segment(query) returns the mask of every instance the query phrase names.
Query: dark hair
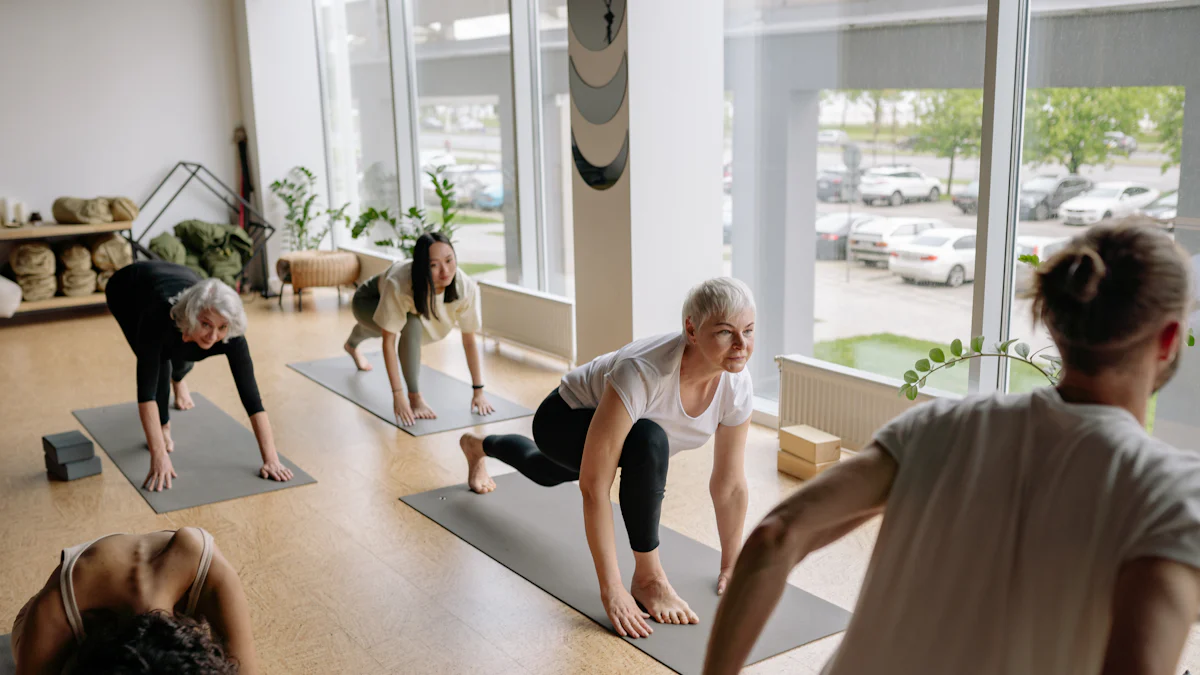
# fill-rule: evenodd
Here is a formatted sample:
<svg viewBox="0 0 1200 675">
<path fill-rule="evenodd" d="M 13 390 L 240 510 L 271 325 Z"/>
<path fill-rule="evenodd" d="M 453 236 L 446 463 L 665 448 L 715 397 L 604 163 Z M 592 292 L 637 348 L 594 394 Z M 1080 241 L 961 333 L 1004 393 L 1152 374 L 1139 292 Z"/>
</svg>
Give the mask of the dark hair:
<svg viewBox="0 0 1200 675">
<path fill-rule="evenodd" d="M 427 319 L 432 319 L 433 300 L 436 292 L 432 280 L 430 249 L 434 243 L 443 243 L 453 248 L 451 240 L 443 234 L 438 232 L 428 232 L 419 237 L 414 246 L 412 265 L 412 284 L 415 307 L 418 313 Z M 459 300 L 456 282 L 458 273 L 445 290 L 443 300 L 446 304 Z"/>
<path fill-rule="evenodd" d="M 159 610 L 123 617 L 111 612 L 89 612 L 85 620 L 87 635 L 64 672 L 73 675 L 235 675 L 239 669 L 235 660 L 226 656 L 222 647 L 211 635 L 207 624 Z"/>
<path fill-rule="evenodd" d="M 1190 262 L 1185 253 L 1150 219 L 1131 217 L 1118 222 L 1101 223 L 1074 239 L 1059 253 L 1039 265 L 1036 277 L 1033 310 L 1035 319 L 1046 326 L 1058 347 L 1066 369 L 1075 369 L 1089 374 L 1118 365 L 1123 359 L 1128 348 L 1152 339 L 1161 321 L 1174 318 L 1181 319 L 1191 308 Z"/>
</svg>

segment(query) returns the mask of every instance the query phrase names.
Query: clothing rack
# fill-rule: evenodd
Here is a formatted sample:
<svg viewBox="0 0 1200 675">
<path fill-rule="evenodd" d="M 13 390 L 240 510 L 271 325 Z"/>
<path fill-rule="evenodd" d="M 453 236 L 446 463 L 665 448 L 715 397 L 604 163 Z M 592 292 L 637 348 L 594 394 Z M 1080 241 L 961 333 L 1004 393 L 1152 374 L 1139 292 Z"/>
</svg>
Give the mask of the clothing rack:
<svg viewBox="0 0 1200 675">
<path fill-rule="evenodd" d="M 239 282 L 244 282 L 250 266 L 257 260 L 261 267 L 263 284 L 262 297 L 267 298 L 271 297 L 268 286 L 269 272 L 265 245 L 277 230 L 252 204 L 201 164 L 194 162 L 180 161 L 171 169 L 160 183 L 139 207 L 143 210 L 180 169 L 187 172 L 188 176 L 141 233 L 130 239 L 136 255 L 139 253 L 149 259 L 160 259 L 141 242 L 174 201 L 193 180 L 197 181 L 217 197 L 233 212 L 239 212 L 239 204 L 250 215 L 244 229 L 254 243 L 252 255 L 244 263 L 238 277 Z M 214 187 L 213 182 L 221 189 Z"/>
</svg>

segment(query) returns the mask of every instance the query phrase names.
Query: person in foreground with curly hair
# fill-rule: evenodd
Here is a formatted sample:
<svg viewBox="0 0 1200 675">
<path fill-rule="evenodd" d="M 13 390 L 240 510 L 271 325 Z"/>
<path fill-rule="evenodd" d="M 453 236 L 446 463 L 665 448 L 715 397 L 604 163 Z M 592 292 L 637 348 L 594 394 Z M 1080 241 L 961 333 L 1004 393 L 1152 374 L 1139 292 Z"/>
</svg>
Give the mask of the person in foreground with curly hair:
<svg viewBox="0 0 1200 675">
<path fill-rule="evenodd" d="M 765 518 L 745 544 L 714 622 L 704 674 L 738 673 L 786 585 L 788 574 L 802 559 L 882 512 L 883 520 L 854 614 L 840 646 L 823 670 L 824 675 L 1011 675 L 1166 675 L 1175 673 L 1191 625 L 1200 610 L 1200 456 L 1151 438 L 1144 429 L 1149 399 L 1175 374 L 1193 306 L 1189 260 L 1163 232 L 1147 227 L 1105 224 L 1091 228 L 1038 268 L 1034 312 L 1058 347 L 1065 369 L 1059 385 L 1023 394 L 978 395 L 961 400 L 940 399 L 912 408 L 883 427 L 863 451 L 807 483 Z"/>
<path fill-rule="evenodd" d="M 198 527 L 136 535 L 115 534 L 62 550 L 60 563 L 43 587 L 18 613 L 11 637 L 17 675 L 57 673 L 100 675 L 198 675 L 255 674 L 258 670 L 248 606 L 239 578 L 206 531 Z"/>
</svg>

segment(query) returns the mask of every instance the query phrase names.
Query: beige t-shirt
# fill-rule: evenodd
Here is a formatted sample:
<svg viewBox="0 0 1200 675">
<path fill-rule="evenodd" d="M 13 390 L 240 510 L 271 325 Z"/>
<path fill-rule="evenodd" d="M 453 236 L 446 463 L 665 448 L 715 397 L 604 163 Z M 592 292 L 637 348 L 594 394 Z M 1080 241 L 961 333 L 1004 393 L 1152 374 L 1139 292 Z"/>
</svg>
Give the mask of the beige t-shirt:
<svg viewBox="0 0 1200 675">
<path fill-rule="evenodd" d="M 924 675 L 1063 675 L 1101 672 L 1109 632 L 1115 579 L 1122 564 L 1143 557 L 1158 557 L 1200 568 L 1200 455 L 1153 440 L 1130 413 L 1116 407 L 1065 403 L 1054 388 L 1045 388 L 1029 394 L 976 397 L 961 402 L 940 400 L 911 409 L 883 428 L 875 438 L 899 463 L 881 529 L 852 621 L 838 650 L 823 671 L 826 675 L 917 673 Z"/>
<path fill-rule="evenodd" d="M 445 338 L 456 326 L 464 333 L 476 333 L 482 329 L 481 308 L 478 284 L 460 269 L 456 274 L 454 282 L 459 299 L 450 303 L 444 302 L 444 294 L 436 294 L 431 309 L 432 318 L 420 317 L 424 328 L 423 343 L 428 344 Z M 396 262 L 380 275 L 379 282 L 380 301 L 373 317 L 379 327 L 389 332 L 399 334 L 405 326 L 409 314 L 417 314 L 413 295 L 411 261 Z"/>
</svg>

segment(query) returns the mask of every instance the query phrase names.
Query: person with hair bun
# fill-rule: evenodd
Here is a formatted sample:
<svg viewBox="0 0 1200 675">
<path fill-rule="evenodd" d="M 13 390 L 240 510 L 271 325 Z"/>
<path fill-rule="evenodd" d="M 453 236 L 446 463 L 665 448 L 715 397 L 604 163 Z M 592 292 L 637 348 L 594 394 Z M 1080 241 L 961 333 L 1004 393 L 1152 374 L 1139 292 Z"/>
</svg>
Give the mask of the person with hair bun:
<svg viewBox="0 0 1200 675">
<path fill-rule="evenodd" d="M 219 279 L 202 279 L 186 266 L 160 261 L 139 261 L 114 272 L 105 289 L 107 305 L 137 358 L 136 374 L 138 409 L 151 457 L 151 467 L 142 487 L 154 491 L 169 489 L 177 475 L 168 454 L 176 449 L 170 433 L 169 400 L 174 389 L 176 409 L 187 410 L 195 406 L 184 378 L 197 361 L 216 355 L 226 355 L 242 403 L 250 419 L 263 460 L 260 477 L 287 482 L 294 474 L 280 462 L 274 443 L 272 430 L 258 391 L 248 344 L 244 335 L 248 322 L 239 294 Z"/>
<path fill-rule="evenodd" d="M 717 614 L 707 653 L 705 675 L 738 673 L 785 587 L 788 574 L 805 557 L 877 515 L 884 517 L 853 617 L 840 645 L 822 675 L 874 673 L 1058 675 L 1064 673 L 1163 675 L 1174 672 L 1200 606 L 1200 454 L 1178 450 L 1149 436 L 1145 429 L 1148 401 L 1176 372 L 1193 302 L 1189 259 L 1157 228 L 1107 223 L 1093 227 L 1038 267 L 1033 312 L 1047 328 L 1065 364 L 1060 384 L 1028 393 L 979 395 L 960 400 L 944 398 L 913 407 L 882 428 L 863 451 L 816 477 L 774 509 L 749 536 Z"/>
<path fill-rule="evenodd" d="M 42 587 L 18 613 L 10 636 L 17 675 L 51 673 L 71 675 L 253 675 L 258 669 L 248 604 L 239 577 L 206 531 L 197 527 L 142 534 L 114 534 L 62 550 L 59 564 Z"/>
<path fill-rule="evenodd" d="M 740 547 L 748 496 L 744 467 L 745 445 L 753 407 L 753 385 L 746 366 L 754 347 L 755 301 L 748 286 L 732 278 L 714 278 L 692 288 L 683 306 L 680 330 L 632 342 L 568 373 L 540 405 L 533 419 L 533 439 L 520 435 L 463 435 L 459 441 L 467 460 L 469 488 L 482 495 L 497 488 L 484 465 L 487 456 L 499 459 L 540 485 L 551 486 L 578 480 L 583 495 L 585 528 L 605 609 L 618 635 L 635 638 L 648 636 L 654 631 L 645 619 L 652 618 L 661 623 L 696 624 L 700 619 L 670 585 L 659 558 L 658 527 L 670 456 L 716 439 L 710 491 L 716 513 L 722 553 L 715 591 L 723 593 Z M 635 563 L 631 588 L 626 590 L 618 565 L 610 495 L 618 466 L 621 470 L 620 505 Z"/>
</svg>

